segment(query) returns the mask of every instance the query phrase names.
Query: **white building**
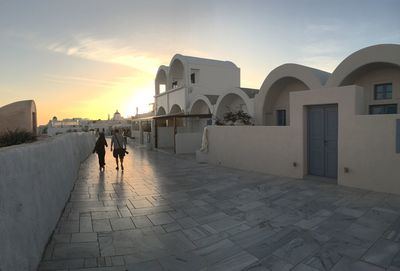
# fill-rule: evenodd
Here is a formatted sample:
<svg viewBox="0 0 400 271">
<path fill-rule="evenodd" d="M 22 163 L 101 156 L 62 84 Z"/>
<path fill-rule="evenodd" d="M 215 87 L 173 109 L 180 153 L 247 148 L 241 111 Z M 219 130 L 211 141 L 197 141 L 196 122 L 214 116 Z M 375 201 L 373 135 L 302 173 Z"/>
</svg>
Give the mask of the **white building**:
<svg viewBox="0 0 400 271">
<path fill-rule="evenodd" d="M 364 48 L 350 55 L 339 64 L 332 74 L 296 64 L 285 64 L 276 68 L 268 74 L 255 98 L 255 117 L 257 126 L 230 127 L 214 126 L 210 127 L 208 133 L 208 161 L 212 163 L 237 168 L 296 178 L 307 178 L 311 175 L 325 178 L 338 184 L 384 192 L 400 194 L 400 99 L 400 45 L 384 44 Z"/>
<path fill-rule="evenodd" d="M 77 118 L 58 120 L 57 117 L 53 117 L 49 122 L 47 126 L 47 134 L 50 136 L 71 132 L 81 132 L 83 129 L 82 125 L 80 124 L 81 118 Z"/>
<path fill-rule="evenodd" d="M 47 135 L 52 136 L 59 134 L 74 132 L 89 131 L 102 132 L 104 131 L 105 135 L 111 135 L 113 129 L 118 128 L 122 130 L 128 136 L 130 136 L 131 121 L 122 117 L 120 113 L 116 110 L 111 120 L 92 120 L 80 118 L 76 118 L 59 120 L 55 117 L 51 120 L 49 122 L 47 126 Z"/>
<path fill-rule="evenodd" d="M 32 100 L 25 100 L 16 102 L 0 107 L 0 133 L 7 132 L 5 131 L 23 130 L 37 134 L 37 114 L 35 102 Z"/>
<path fill-rule="evenodd" d="M 155 79 L 155 101 L 156 117 L 154 134 L 155 146 L 159 148 L 173 149 L 175 153 L 193 153 L 200 147 L 203 128 L 218 119 L 222 121 L 225 113 L 243 111 L 254 117 L 254 98 L 258 90 L 240 87 L 240 70 L 233 62 L 207 59 L 176 54 L 171 60 L 169 66 L 160 66 Z"/>
<path fill-rule="evenodd" d="M 118 111 L 117 109 L 113 116 L 112 120 L 115 121 L 122 121 L 124 119 Z"/>
</svg>

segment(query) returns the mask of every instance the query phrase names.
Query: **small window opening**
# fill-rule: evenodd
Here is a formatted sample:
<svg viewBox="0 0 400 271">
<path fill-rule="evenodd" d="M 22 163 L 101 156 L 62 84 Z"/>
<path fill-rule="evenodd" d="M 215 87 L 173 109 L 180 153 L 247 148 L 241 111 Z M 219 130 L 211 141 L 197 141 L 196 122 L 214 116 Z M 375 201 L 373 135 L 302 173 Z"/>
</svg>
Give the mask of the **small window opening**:
<svg viewBox="0 0 400 271">
<path fill-rule="evenodd" d="M 199 69 L 191 69 L 190 78 L 191 84 L 197 84 L 199 81 Z"/>
<path fill-rule="evenodd" d="M 277 125 L 280 126 L 285 126 L 287 125 L 286 120 L 286 110 L 277 110 Z"/>
<path fill-rule="evenodd" d="M 369 113 L 372 114 L 397 114 L 397 104 L 385 104 L 383 105 L 370 105 L 369 109 Z"/>
<path fill-rule="evenodd" d="M 377 100 L 392 99 L 392 83 L 386 83 L 384 84 L 378 84 L 374 85 L 374 99 Z"/>
</svg>

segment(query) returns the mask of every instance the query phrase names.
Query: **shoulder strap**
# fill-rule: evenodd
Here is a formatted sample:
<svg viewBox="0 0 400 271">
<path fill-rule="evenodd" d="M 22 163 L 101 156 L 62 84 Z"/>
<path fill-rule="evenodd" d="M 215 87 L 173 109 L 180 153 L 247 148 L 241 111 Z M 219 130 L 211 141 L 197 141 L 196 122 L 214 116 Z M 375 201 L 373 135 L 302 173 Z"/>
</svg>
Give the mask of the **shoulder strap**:
<svg viewBox="0 0 400 271">
<path fill-rule="evenodd" d="M 122 148 L 116 135 L 115 134 L 115 138 L 118 144 L 119 148 L 121 148 L 122 150 Z"/>
</svg>

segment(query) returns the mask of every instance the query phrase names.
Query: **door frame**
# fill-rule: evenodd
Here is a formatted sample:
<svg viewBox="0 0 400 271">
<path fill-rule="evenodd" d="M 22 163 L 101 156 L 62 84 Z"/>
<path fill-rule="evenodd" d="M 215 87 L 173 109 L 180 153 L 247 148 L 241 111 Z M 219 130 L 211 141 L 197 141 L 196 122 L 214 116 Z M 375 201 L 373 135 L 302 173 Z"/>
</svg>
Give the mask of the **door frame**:
<svg viewBox="0 0 400 271">
<path fill-rule="evenodd" d="M 307 175 L 310 176 L 317 178 L 326 179 L 328 180 L 337 182 L 339 170 L 338 171 L 339 166 L 338 162 L 339 158 L 338 151 L 339 153 L 339 107 L 338 103 L 328 103 L 324 104 L 315 104 L 307 105 L 306 108 L 306 112 L 305 117 L 306 115 L 306 130 L 305 128 L 306 134 L 306 139 L 305 141 L 307 145 L 306 148 L 306 156 L 307 154 L 306 161 L 307 161 L 306 172 Z M 337 144 L 336 147 L 337 159 L 336 178 L 329 177 L 325 176 L 312 175 L 310 172 L 310 129 L 309 116 L 309 112 L 310 108 L 315 107 L 324 107 L 327 106 L 335 106 L 336 108 L 338 125 L 337 123 L 337 135 L 336 140 Z"/>
</svg>

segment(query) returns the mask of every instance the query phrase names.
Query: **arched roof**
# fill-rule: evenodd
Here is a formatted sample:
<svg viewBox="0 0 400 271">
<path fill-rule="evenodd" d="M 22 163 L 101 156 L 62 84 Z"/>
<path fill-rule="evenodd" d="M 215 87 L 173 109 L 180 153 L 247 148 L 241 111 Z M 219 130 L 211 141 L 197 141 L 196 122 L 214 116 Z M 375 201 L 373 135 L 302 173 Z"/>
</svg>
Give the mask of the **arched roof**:
<svg viewBox="0 0 400 271">
<path fill-rule="evenodd" d="M 161 65 L 158 69 L 157 71 L 155 80 L 157 81 L 162 71 L 163 72 L 164 72 L 167 80 L 169 69 L 169 67 L 164 65 Z"/>
<path fill-rule="evenodd" d="M 166 115 L 166 111 L 164 107 L 162 106 L 160 106 L 157 110 L 156 114 L 157 116 L 161 115 Z M 162 114 L 161 113 L 162 111 Z"/>
<path fill-rule="evenodd" d="M 171 107 L 169 114 L 175 114 L 183 112 L 181 106 L 178 104 L 173 104 Z"/>
<path fill-rule="evenodd" d="M 212 113 L 213 109 L 213 107 L 209 98 L 204 95 L 199 95 L 195 97 L 192 102 L 190 106 L 189 111 L 191 114 L 194 104 L 195 106 L 195 103 L 199 101 L 199 100 L 204 101 L 207 105 L 211 113 Z"/>
<path fill-rule="evenodd" d="M 301 65 L 292 63 L 288 63 L 277 67 L 269 73 L 262 84 L 259 92 L 256 96 L 255 103 L 255 110 L 256 118 L 259 122 L 263 117 L 263 111 L 265 100 L 271 88 L 274 84 L 282 79 L 287 78 L 293 78 L 298 80 L 305 84 L 309 89 L 317 89 L 322 88 L 325 83 L 328 79 L 330 75 L 330 73 L 324 71 Z"/>
<path fill-rule="evenodd" d="M 287 77 L 291 77 L 297 79 L 302 82 L 310 89 L 314 89 L 321 88 L 328 79 L 330 75 L 330 73 L 324 71 L 301 65 L 290 63 L 279 66 L 270 72 L 264 81 L 260 89 L 259 95 L 261 95 L 267 92 L 270 87 L 276 82 L 281 79 Z"/>
<path fill-rule="evenodd" d="M 240 97 L 245 103 L 249 114 L 253 116 L 253 108 L 251 100 L 247 93 L 245 93 L 242 89 L 238 88 L 230 88 L 221 95 L 219 96 L 215 106 L 215 110 L 214 111 L 216 115 L 219 111 L 219 108 L 221 104 L 221 103 L 224 99 L 226 97 L 230 95 L 236 95 Z"/>
<path fill-rule="evenodd" d="M 0 107 L 0 110 L 5 110 L 21 108 L 31 108 L 32 110 L 36 112 L 36 105 L 34 101 L 35 100 L 21 100 L 23 101 L 19 101 L 15 102 L 5 105 L 2 107 Z"/>
<path fill-rule="evenodd" d="M 169 87 L 171 87 L 172 81 L 172 74 L 179 75 L 177 76 L 182 76 L 181 80 L 182 78 L 185 82 L 186 80 L 185 74 L 187 70 L 187 63 L 186 63 L 184 58 L 178 57 L 174 57 L 171 61 L 169 67 L 168 76 L 167 74 L 167 79 Z M 174 74 L 176 73 L 178 73 L 179 74 Z"/>
<path fill-rule="evenodd" d="M 221 66 L 231 66 L 237 68 L 238 68 L 233 62 L 229 61 L 224 61 L 211 59 L 188 56 L 180 54 L 175 54 L 171 60 L 169 65 L 171 68 L 171 66 L 176 59 L 177 61 L 177 59 L 181 61 L 184 67 L 185 70 L 188 64 L 189 63 L 194 63 L 202 65 Z"/>
<path fill-rule="evenodd" d="M 349 76 L 354 72 L 363 67 L 370 64 L 377 63 L 383 63 L 395 65 L 400 67 L 400 45 L 396 44 L 380 44 L 368 47 L 367 47 L 355 52 L 342 61 L 337 67 L 332 74 L 326 84 L 327 87 L 336 87 L 341 85 L 345 80 Z"/>
</svg>

